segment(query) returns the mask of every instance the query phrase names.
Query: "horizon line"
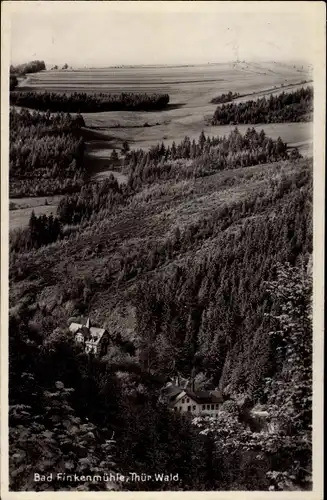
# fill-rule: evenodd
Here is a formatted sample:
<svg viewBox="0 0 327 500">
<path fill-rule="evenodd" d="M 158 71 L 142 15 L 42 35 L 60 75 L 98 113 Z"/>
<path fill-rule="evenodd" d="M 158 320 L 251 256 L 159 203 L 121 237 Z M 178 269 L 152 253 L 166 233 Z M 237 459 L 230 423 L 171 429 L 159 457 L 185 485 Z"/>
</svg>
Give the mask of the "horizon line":
<svg viewBox="0 0 327 500">
<path fill-rule="evenodd" d="M 17 66 L 23 65 L 35 60 L 45 61 L 47 71 L 50 66 L 62 66 L 66 64 L 69 65 L 67 69 L 71 68 L 76 69 L 95 69 L 112 68 L 135 67 L 161 67 L 165 66 L 174 67 L 184 67 L 201 66 L 227 64 L 240 64 L 263 63 L 286 64 L 291 64 L 312 66 L 312 64 L 308 61 L 297 59 L 245 59 L 233 60 L 233 59 L 221 61 L 193 62 L 176 62 L 140 63 L 142 62 L 134 63 L 117 63 L 105 64 L 105 63 L 94 65 L 83 65 L 71 63 L 67 63 L 66 61 L 60 63 L 56 62 L 47 62 L 42 59 L 31 59 L 24 62 L 10 62 L 10 65 Z M 59 70 L 63 68 L 58 67 Z"/>
</svg>

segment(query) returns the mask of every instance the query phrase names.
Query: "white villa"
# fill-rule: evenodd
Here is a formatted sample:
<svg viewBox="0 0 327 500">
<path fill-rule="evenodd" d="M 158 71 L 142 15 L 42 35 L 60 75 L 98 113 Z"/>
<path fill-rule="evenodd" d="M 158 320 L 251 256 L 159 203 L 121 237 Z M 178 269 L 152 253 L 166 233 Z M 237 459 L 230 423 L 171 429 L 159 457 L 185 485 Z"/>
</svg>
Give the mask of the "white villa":
<svg viewBox="0 0 327 500">
<path fill-rule="evenodd" d="M 69 329 L 75 336 L 76 342 L 83 343 L 86 353 L 92 353 L 99 356 L 102 356 L 106 354 L 110 340 L 109 334 L 106 329 L 91 326 L 89 317 L 84 325 L 79 323 L 72 322 L 69 327 Z"/>
<path fill-rule="evenodd" d="M 167 402 L 169 408 L 176 412 L 189 413 L 197 415 L 214 415 L 218 413 L 221 405 L 224 400 L 222 393 L 218 390 L 212 391 L 198 391 L 194 390 L 194 384 L 191 390 L 173 384 L 169 384 L 162 390 L 163 397 Z"/>
<path fill-rule="evenodd" d="M 221 405 L 223 401 L 223 397 L 220 391 L 198 391 L 194 392 L 186 390 L 184 390 L 174 397 L 169 406 L 175 411 L 182 412 L 189 412 L 197 415 L 201 415 L 205 414 L 209 415 L 213 415 L 217 414 Z"/>
</svg>

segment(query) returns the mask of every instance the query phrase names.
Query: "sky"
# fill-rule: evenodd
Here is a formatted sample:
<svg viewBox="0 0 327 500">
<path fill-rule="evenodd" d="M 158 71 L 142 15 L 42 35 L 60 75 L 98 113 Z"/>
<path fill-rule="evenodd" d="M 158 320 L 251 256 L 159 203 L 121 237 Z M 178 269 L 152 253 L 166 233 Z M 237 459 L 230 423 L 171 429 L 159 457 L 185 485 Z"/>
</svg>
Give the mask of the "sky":
<svg viewBox="0 0 327 500">
<path fill-rule="evenodd" d="M 312 57 L 312 42 L 314 31 L 314 20 L 302 6 L 309 2 L 173 2 L 28 2 L 8 2 L 13 9 L 10 15 L 11 27 L 11 64 L 19 64 L 35 59 L 44 60 L 47 65 L 66 64 L 73 67 L 145 64 L 204 64 L 239 60 L 254 61 L 258 60 L 301 61 L 309 62 Z"/>
</svg>

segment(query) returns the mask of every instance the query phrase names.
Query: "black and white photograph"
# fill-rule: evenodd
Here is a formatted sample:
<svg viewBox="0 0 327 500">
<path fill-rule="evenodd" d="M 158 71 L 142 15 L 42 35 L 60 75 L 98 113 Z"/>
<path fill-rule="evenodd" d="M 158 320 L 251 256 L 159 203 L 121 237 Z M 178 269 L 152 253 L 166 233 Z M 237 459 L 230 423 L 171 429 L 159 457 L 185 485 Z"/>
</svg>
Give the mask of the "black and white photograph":
<svg viewBox="0 0 327 500">
<path fill-rule="evenodd" d="M 324 221 L 325 143 L 325 2 L 85 1 L 11 1 L 2 3 L 1 211 L 1 384 L 1 485 L 3 498 L 20 498 L 19 492 L 44 493 L 100 493 L 140 495 L 145 492 L 217 492 L 256 493 L 261 497 L 322 500 L 322 434 Z"/>
</svg>

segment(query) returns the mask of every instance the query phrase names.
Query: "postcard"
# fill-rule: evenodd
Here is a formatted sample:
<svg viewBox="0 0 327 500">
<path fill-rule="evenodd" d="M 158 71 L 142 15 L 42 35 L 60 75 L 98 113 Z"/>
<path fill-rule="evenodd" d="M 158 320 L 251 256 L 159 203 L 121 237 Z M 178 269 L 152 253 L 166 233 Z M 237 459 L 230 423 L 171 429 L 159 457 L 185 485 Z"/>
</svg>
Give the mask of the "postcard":
<svg viewBox="0 0 327 500">
<path fill-rule="evenodd" d="M 322 499 L 324 277 L 325 159 L 325 6 L 324 2 L 89 1 L 2 2 L 1 171 L 1 487 L 3 499 L 71 497 L 157 498 L 183 495 L 192 498 Z"/>
</svg>

